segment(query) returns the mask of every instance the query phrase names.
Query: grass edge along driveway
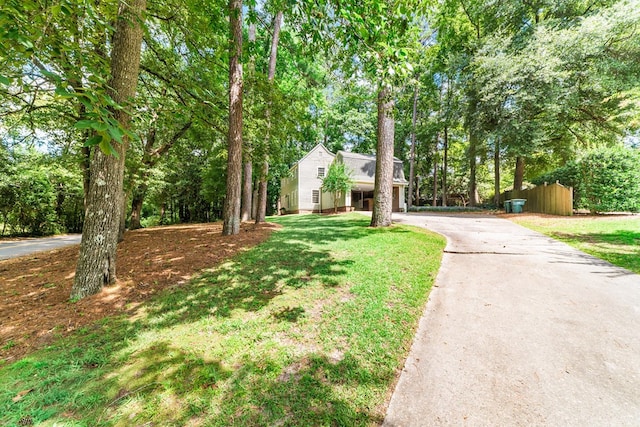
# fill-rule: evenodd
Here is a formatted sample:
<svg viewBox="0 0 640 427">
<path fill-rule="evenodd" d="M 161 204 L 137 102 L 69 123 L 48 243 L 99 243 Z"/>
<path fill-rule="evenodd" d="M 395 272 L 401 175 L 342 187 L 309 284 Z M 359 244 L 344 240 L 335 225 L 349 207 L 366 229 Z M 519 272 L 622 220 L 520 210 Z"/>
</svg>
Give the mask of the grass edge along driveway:
<svg viewBox="0 0 640 427">
<path fill-rule="evenodd" d="M 554 217 L 530 214 L 519 217 L 510 217 L 512 221 L 553 238 L 564 242 L 584 252 L 634 272 L 640 275 L 640 216 L 588 216 Z"/>
<path fill-rule="evenodd" d="M 126 426 L 150 423 L 157 425 L 378 425 L 382 420 L 396 377 L 404 362 L 438 268 L 445 243 L 443 238 L 424 230 L 403 226 L 375 229 L 367 227 L 369 219 L 357 214 L 330 216 L 304 215 L 273 218 L 284 227 L 262 244 L 205 273 L 183 286 L 173 288 L 143 305 L 131 316 L 108 318 L 19 361 L 0 368 L 0 425 Z"/>
</svg>

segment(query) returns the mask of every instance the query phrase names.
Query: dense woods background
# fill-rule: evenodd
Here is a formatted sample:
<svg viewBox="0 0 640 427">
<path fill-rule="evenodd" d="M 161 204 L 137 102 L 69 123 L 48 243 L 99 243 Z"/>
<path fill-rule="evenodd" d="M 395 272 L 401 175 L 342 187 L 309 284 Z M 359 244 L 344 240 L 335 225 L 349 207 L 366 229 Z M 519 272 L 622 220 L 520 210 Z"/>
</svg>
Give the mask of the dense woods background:
<svg viewBox="0 0 640 427">
<path fill-rule="evenodd" d="M 122 202 L 127 227 L 222 219 L 228 187 L 230 61 L 232 57 L 230 24 L 239 18 L 240 50 L 235 49 L 241 69 L 242 101 L 239 135 L 242 147 L 243 219 L 258 214 L 259 188 L 266 189 L 266 214 L 276 213 L 280 179 L 292 164 L 319 141 L 333 151 L 344 149 L 375 154 L 381 138 L 391 138 L 394 155 L 404 160 L 407 176 L 411 176 L 410 205 L 492 205 L 501 191 L 556 179 L 577 189 L 576 206 L 598 211 L 639 209 L 637 190 L 640 101 L 640 6 L 638 1 L 546 0 L 498 2 L 479 0 L 410 1 L 224 2 L 193 0 L 151 2 L 133 13 L 117 1 L 5 1 L 0 11 L 0 233 L 37 235 L 82 230 L 85 200 L 90 190 L 90 166 L 99 152 L 125 161 Z M 119 28 L 136 28 L 142 31 L 141 47 L 125 58 L 125 70 L 140 57 L 134 96 L 116 97 L 114 52 Z M 618 164 L 625 173 L 609 175 L 605 180 L 627 182 L 626 202 L 595 200 L 578 165 L 593 173 Z M 394 129 L 380 133 L 382 116 L 392 120 Z"/>
</svg>

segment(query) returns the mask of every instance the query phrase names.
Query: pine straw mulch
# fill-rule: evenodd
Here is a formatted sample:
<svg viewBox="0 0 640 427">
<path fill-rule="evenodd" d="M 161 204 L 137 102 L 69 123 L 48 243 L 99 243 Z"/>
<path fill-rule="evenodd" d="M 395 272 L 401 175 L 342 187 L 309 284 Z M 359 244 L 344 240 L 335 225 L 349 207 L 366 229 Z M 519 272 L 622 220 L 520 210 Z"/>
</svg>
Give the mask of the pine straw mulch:
<svg viewBox="0 0 640 427">
<path fill-rule="evenodd" d="M 242 224 L 240 235 L 222 236 L 222 223 L 156 227 L 127 232 L 124 241 L 118 245 L 117 260 L 117 283 L 113 286 L 105 287 L 102 292 L 74 303 L 69 298 L 79 250 L 79 244 L 56 250 L 0 261 L 0 358 L 5 362 L 12 362 L 29 353 L 46 345 L 62 335 L 66 335 L 78 328 L 108 316 L 130 312 L 143 302 L 164 289 L 186 283 L 193 275 L 204 269 L 214 267 L 240 252 L 265 241 L 277 226 L 273 224 Z"/>
</svg>

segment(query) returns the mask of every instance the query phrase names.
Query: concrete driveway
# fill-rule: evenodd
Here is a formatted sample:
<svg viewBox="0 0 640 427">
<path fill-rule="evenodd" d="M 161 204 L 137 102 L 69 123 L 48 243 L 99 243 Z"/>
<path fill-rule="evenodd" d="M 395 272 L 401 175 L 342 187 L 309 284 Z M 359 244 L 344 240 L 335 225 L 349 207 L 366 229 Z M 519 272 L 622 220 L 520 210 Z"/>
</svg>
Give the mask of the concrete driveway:
<svg viewBox="0 0 640 427">
<path fill-rule="evenodd" d="M 69 234 L 65 235 L 43 238 L 34 238 L 6 241 L 0 241 L 0 260 L 22 256 L 37 252 L 52 250 L 61 247 L 80 243 L 81 239 L 81 234 Z"/>
<path fill-rule="evenodd" d="M 640 426 L 640 276 L 592 257 L 561 243 L 503 219 L 487 216 L 424 214 L 394 214 L 394 221 L 428 228 L 447 237 L 448 243 L 441 268 L 384 422 L 384 426 L 534 426 Z"/>
</svg>

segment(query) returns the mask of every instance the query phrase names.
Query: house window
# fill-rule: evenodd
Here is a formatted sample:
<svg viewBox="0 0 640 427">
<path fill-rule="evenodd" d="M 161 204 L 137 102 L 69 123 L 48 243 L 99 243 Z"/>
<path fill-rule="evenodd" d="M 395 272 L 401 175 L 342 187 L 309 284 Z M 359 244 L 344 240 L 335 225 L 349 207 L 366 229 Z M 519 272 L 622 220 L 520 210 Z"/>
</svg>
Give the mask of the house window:
<svg viewBox="0 0 640 427">
<path fill-rule="evenodd" d="M 319 190 L 312 190 L 312 203 L 319 203 Z"/>
<path fill-rule="evenodd" d="M 323 167 L 318 167 L 317 174 L 318 178 L 323 178 L 325 175 L 325 168 Z"/>
</svg>

